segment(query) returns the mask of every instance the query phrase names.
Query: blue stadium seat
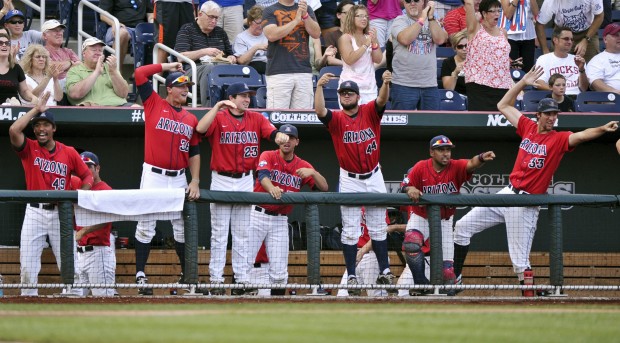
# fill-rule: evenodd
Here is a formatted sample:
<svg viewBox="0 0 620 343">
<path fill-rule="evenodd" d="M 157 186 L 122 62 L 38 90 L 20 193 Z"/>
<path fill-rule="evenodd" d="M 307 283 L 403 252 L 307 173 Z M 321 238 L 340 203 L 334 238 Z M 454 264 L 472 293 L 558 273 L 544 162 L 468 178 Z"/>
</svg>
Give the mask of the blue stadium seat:
<svg viewBox="0 0 620 343">
<path fill-rule="evenodd" d="M 384 67 L 375 70 L 375 77 L 377 85 L 377 89 L 380 89 L 383 83 L 382 77 L 383 73 L 388 69 Z"/>
<path fill-rule="evenodd" d="M 467 109 L 466 103 L 464 98 L 458 92 L 450 90 L 441 89 L 439 90 L 440 100 L 440 111 L 466 111 Z"/>
<path fill-rule="evenodd" d="M 267 88 L 265 87 L 261 87 L 257 89 L 256 97 L 255 95 L 256 101 L 256 108 L 266 108 L 267 94 Z"/>
<path fill-rule="evenodd" d="M 339 99 L 338 95 L 337 88 L 323 88 L 323 92 L 325 103 L 325 107 L 329 109 L 339 109 Z"/>
<path fill-rule="evenodd" d="M 455 50 L 451 47 L 442 47 L 440 46 L 436 48 L 436 57 L 439 58 L 446 58 L 454 56 L 456 54 Z"/>
<path fill-rule="evenodd" d="M 587 92 L 583 92 L 578 95 L 575 102 L 576 112 L 595 112 L 616 113 L 620 113 L 620 96 L 617 94 L 609 92 L 598 92 L 591 91 Z"/>
<path fill-rule="evenodd" d="M 224 97 L 225 91 L 230 84 L 241 82 L 247 83 L 248 87 L 255 90 L 261 87 L 264 87 L 263 78 L 253 67 L 244 65 L 231 65 L 224 64 L 214 66 L 209 73 L 208 78 L 208 99 L 201 99 L 203 106 L 207 106 L 207 100 L 210 102 L 210 106 L 213 106 Z"/>
<path fill-rule="evenodd" d="M 132 40 L 132 49 L 134 57 L 134 70 L 141 66 L 153 63 L 152 62 L 152 52 L 154 44 L 154 23 L 141 23 L 136 26 Z M 134 88 L 133 92 L 137 94 L 137 88 L 134 81 Z"/>
<path fill-rule="evenodd" d="M 320 73 L 318 78 L 322 77 L 325 73 L 331 73 L 338 77 L 331 80 L 322 88 L 331 88 L 336 89 L 338 88 L 339 80 L 340 75 L 342 71 L 342 67 L 340 66 L 326 66 L 322 68 L 321 67 Z"/>
<path fill-rule="evenodd" d="M 528 112 L 536 112 L 538 107 L 538 102 L 549 94 L 550 94 L 550 91 L 542 90 L 531 90 L 524 93 L 523 100 L 523 111 Z"/>
<path fill-rule="evenodd" d="M 510 70 L 512 79 L 516 82 L 517 82 L 523 78 L 525 76 L 526 72 L 520 69 L 512 69 Z"/>
</svg>

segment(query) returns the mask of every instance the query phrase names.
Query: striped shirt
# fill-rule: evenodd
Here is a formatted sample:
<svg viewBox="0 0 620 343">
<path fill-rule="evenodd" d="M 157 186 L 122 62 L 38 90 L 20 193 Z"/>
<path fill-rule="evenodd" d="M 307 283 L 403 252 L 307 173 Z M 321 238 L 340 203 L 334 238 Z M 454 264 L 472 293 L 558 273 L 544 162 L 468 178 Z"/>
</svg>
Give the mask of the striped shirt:
<svg viewBox="0 0 620 343">
<path fill-rule="evenodd" d="M 216 48 L 224 52 L 224 57 L 234 54 L 231 44 L 225 31 L 217 25 L 210 34 L 203 33 L 195 20 L 193 22 L 185 24 L 181 27 L 178 33 L 174 50 L 180 53 L 199 50 L 205 48 Z M 199 58 L 195 62 L 200 65 Z"/>
</svg>

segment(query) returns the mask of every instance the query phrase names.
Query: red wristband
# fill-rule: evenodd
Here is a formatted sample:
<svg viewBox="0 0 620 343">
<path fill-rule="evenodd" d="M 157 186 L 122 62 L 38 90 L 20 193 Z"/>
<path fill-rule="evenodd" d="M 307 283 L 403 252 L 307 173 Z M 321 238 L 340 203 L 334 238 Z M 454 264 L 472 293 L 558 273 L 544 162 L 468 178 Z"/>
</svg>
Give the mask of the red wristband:
<svg viewBox="0 0 620 343">
<path fill-rule="evenodd" d="M 309 15 L 307 12 L 305 15 L 301 17 L 302 20 L 306 20 L 309 16 Z"/>
<path fill-rule="evenodd" d="M 372 44 L 371 48 L 373 51 L 379 49 L 379 45 L 377 44 Z"/>
</svg>

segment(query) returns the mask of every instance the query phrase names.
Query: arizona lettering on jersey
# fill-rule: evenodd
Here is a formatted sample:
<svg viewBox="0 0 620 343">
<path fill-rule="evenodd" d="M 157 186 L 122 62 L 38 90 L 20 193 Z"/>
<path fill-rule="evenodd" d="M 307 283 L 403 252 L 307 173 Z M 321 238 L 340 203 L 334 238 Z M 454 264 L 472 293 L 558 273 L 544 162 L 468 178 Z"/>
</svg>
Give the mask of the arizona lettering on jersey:
<svg viewBox="0 0 620 343">
<path fill-rule="evenodd" d="M 36 157 L 34 161 L 34 165 L 39 167 L 41 171 L 48 173 L 56 174 L 62 176 L 66 176 L 67 174 L 68 167 L 65 163 L 47 160 L 39 157 Z"/>
<path fill-rule="evenodd" d="M 458 190 L 454 183 L 454 182 L 451 181 L 447 183 L 443 183 L 435 185 L 427 186 L 423 186 L 422 191 L 425 194 L 445 194 L 458 193 Z"/>
<path fill-rule="evenodd" d="M 299 176 L 293 175 L 283 172 L 277 170 L 273 170 L 271 174 L 270 180 L 275 183 L 296 189 L 299 191 L 302 185 L 302 180 Z"/>
<path fill-rule="evenodd" d="M 345 131 L 343 137 L 343 142 L 346 143 L 352 143 L 357 144 L 365 142 L 372 139 L 376 138 L 376 136 L 372 129 L 369 129 L 371 128 L 359 131 Z"/>
<path fill-rule="evenodd" d="M 254 132 L 222 132 L 220 136 L 220 144 L 245 144 L 249 143 L 258 144 L 259 142 L 258 135 Z"/>
<path fill-rule="evenodd" d="M 523 139 L 519 146 L 519 148 L 525 150 L 528 154 L 544 156 L 547 156 L 547 148 L 545 144 L 538 144 L 533 142 L 528 139 Z"/>
<path fill-rule="evenodd" d="M 160 119 L 155 129 L 164 130 L 175 134 L 179 134 L 191 139 L 193 134 L 194 128 L 184 123 L 173 120 L 166 118 L 160 118 Z"/>
</svg>

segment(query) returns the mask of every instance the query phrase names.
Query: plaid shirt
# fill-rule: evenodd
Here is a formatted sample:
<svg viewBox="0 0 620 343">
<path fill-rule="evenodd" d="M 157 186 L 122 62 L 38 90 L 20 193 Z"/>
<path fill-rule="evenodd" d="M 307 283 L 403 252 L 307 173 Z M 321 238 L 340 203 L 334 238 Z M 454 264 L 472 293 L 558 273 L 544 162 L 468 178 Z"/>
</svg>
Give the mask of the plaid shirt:
<svg viewBox="0 0 620 343">
<path fill-rule="evenodd" d="M 203 33 L 195 20 L 182 26 L 178 33 L 174 50 L 180 53 L 199 50 L 205 48 L 216 48 L 224 52 L 224 57 L 234 54 L 233 50 L 226 33 L 221 27 L 216 26 L 210 34 Z M 199 59 L 194 61 L 199 64 Z"/>
</svg>

